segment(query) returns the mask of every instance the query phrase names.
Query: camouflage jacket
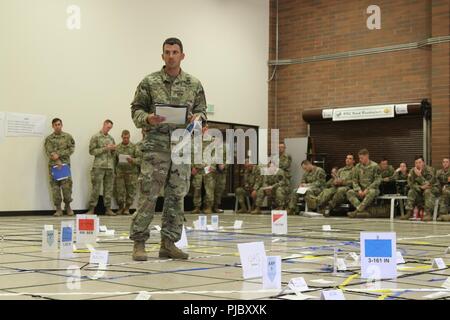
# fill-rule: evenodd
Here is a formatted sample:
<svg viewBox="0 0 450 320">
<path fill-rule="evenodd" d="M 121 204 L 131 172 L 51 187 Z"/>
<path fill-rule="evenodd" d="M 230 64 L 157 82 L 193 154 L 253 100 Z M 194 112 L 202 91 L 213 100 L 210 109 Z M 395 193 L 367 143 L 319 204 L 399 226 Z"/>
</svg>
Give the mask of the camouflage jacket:
<svg viewBox="0 0 450 320">
<path fill-rule="evenodd" d="M 392 180 L 395 181 L 404 181 L 402 180 L 406 181 L 408 178 L 408 173 L 406 174 L 404 174 L 400 171 L 396 171 L 392 177 Z"/>
<path fill-rule="evenodd" d="M 254 165 L 250 170 L 243 167 L 240 171 L 240 176 L 243 177 L 243 188 L 248 191 L 256 190 L 256 189 L 260 187 L 261 183 L 261 179 L 260 168 L 256 165 Z"/>
<path fill-rule="evenodd" d="M 101 168 L 114 169 L 115 161 L 115 152 L 107 150 L 106 147 L 109 144 L 115 144 L 114 138 L 110 135 L 105 135 L 100 131 L 91 138 L 89 146 L 89 153 L 95 157 L 93 167 L 96 168 Z"/>
<path fill-rule="evenodd" d="M 357 192 L 362 190 L 371 189 L 378 189 L 381 182 L 381 178 L 379 165 L 371 160 L 368 165 L 363 165 L 362 163 L 358 163 L 353 170 L 353 189 Z"/>
<path fill-rule="evenodd" d="M 414 168 L 410 170 L 408 177 L 408 184 L 409 188 L 419 192 L 423 191 L 420 187 L 428 183 L 432 186 L 432 190 L 434 194 L 435 193 L 439 192 L 439 183 L 437 179 L 436 178 L 435 172 L 433 168 L 426 165 L 422 171 L 421 176 L 417 176 L 414 170 Z"/>
<path fill-rule="evenodd" d="M 389 165 L 387 169 L 385 170 L 381 170 L 380 168 L 380 174 L 382 179 L 389 178 L 391 178 L 388 180 L 392 181 L 394 180 L 393 177 L 395 170 L 392 165 Z"/>
<path fill-rule="evenodd" d="M 341 168 L 337 171 L 337 175 L 336 175 L 338 179 L 342 180 L 342 185 L 336 186 L 338 185 L 334 185 L 335 178 L 331 178 L 327 183 L 327 187 L 352 187 L 353 182 L 352 180 L 353 166 L 349 167 L 346 166 Z"/>
<path fill-rule="evenodd" d="M 49 166 L 53 166 L 57 164 L 57 159 L 56 161 L 51 159 L 51 153 L 55 152 L 59 155 L 59 159 L 62 163 L 66 164 L 70 164 L 70 157 L 74 152 L 75 146 L 75 142 L 73 138 L 70 134 L 63 132 L 60 134 L 53 133 L 47 137 L 46 137 L 44 145 L 45 152 L 49 160 Z"/>
<path fill-rule="evenodd" d="M 304 174 L 301 180 L 301 183 L 305 184 L 309 184 L 311 187 L 324 188 L 326 184 L 326 174 L 324 170 L 322 168 L 318 167 L 314 167 L 314 169 L 310 172 L 304 172 Z"/>
<path fill-rule="evenodd" d="M 136 90 L 134 98 L 131 104 L 131 112 L 132 118 L 137 128 L 143 128 L 147 133 L 144 139 L 142 148 L 143 152 L 149 151 L 170 152 L 171 148 L 170 137 L 172 131 L 177 128 L 185 128 L 187 124 L 183 125 L 164 124 L 152 125 L 147 122 L 147 118 L 150 113 L 155 113 L 155 104 L 165 104 L 186 105 L 189 113 L 201 116 L 202 120 L 206 120 L 206 101 L 204 91 L 200 81 L 183 71 L 174 79 L 165 72 L 164 68 L 147 76 L 141 81 Z"/>
<path fill-rule="evenodd" d="M 290 168 L 292 161 L 292 157 L 288 154 L 284 153 L 284 154 L 279 156 L 279 166 L 285 173 L 289 174 L 290 172 Z"/>
<path fill-rule="evenodd" d="M 261 175 L 261 178 L 255 186 L 255 190 L 262 188 L 269 187 L 275 188 L 278 187 L 284 187 L 288 186 L 287 180 L 286 177 L 286 173 L 280 168 L 278 168 L 274 174 L 271 174 Z"/>
<path fill-rule="evenodd" d="M 442 190 L 443 187 L 448 185 L 449 181 L 450 174 L 450 170 L 449 168 L 446 172 L 442 169 L 438 170 L 437 169 L 436 177 L 438 181 L 440 186 L 440 190 Z"/>
<path fill-rule="evenodd" d="M 139 150 L 138 145 L 130 142 L 127 146 L 121 143 L 116 147 L 116 160 L 115 158 L 116 164 L 116 173 L 133 173 L 137 174 L 139 171 L 139 166 L 141 162 L 142 156 L 140 155 L 141 151 Z M 133 164 L 127 163 L 119 163 L 119 154 L 126 155 L 130 155 L 133 160 Z"/>
</svg>

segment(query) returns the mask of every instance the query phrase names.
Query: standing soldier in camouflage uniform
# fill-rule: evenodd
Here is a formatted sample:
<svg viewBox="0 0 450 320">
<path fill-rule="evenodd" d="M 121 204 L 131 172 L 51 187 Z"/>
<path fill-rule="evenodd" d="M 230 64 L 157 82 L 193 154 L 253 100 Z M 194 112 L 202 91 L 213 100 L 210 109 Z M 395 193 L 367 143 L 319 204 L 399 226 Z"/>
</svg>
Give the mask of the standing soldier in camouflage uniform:
<svg viewBox="0 0 450 320">
<path fill-rule="evenodd" d="M 290 183 L 291 174 L 290 173 L 290 168 L 292 161 L 292 157 L 288 154 L 286 152 L 286 147 L 285 143 L 280 143 L 279 146 L 279 167 L 284 171 L 289 182 Z"/>
<path fill-rule="evenodd" d="M 141 159 L 139 154 L 140 152 L 135 144 L 130 142 L 130 132 L 127 130 L 122 130 L 122 142 L 116 147 L 115 196 L 120 210 L 116 214 L 128 215 L 130 214 L 129 210 L 134 201 L 136 194 L 136 189 L 140 163 Z M 127 162 L 120 162 L 120 155 L 128 156 L 126 159 Z"/>
<path fill-rule="evenodd" d="M 225 211 L 220 208 L 222 200 L 222 197 L 226 188 L 226 184 L 228 173 L 228 169 L 229 165 L 226 162 L 226 150 L 227 148 L 225 142 L 223 145 L 223 157 L 222 155 L 223 163 L 221 164 L 217 164 L 216 169 L 216 180 L 214 194 L 214 198 L 213 213 L 222 213 Z"/>
<path fill-rule="evenodd" d="M 191 169 L 189 164 L 175 164 L 171 158 L 171 132 L 178 128 L 186 128 L 187 123 L 182 125 L 164 123 L 165 118 L 155 114 L 156 109 L 155 104 L 168 104 L 185 105 L 189 114 L 187 122 L 192 122 L 199 119 L 206 120 L 206 101 L 203 88 L 199 80 L 181 70 L 180 64 L 184 57 L 182 42 L 175 38 L 168 38 L 163 44 L 163 58 L 165 65 L 161 70 L 151 74 L 144 78 L 137 88 L 131 109 L 132 118 L 137 128 L 144 128 L 147 132 L 142 148 L 143 156 L 139 181 L 140 197 L 137 211 L 133 216 L 130 233 L 130 239 L 134 241 L 133 260 L 140 261 L 148 260 L 145 250 L 145 243 L 149 236 L 149 226 L 153 218 L 159 191 L 164 187 L 164 204 L 162 216 L 161 245 L 159 253 L 160 258 L 188 259 L 188 255 L 177 248 L 175 244 L 181 237 L 182 227 L 185 220 L 183 201 L 189 189 Z"/>
<path fill-rule="evenodd" d="M 277 209 L 282 209 L 285 204 L 286 194 L 285 195 L 286 185 L 287 181 L 285 173 L 281 168 L 278 168 L 270 161 L 267 167 L 260 170 L 266 172 L 261 172 L 261 176 L 262 182 L 258 187 L 256 191 L 256 203 L 255 210 L 252 211 L 251 214 L 262 214 L 260 209 L 263 205 L 264 199 L 267 196 L 270 200 L 275 202 Z"/>
<path fill-rule="evenodd" d="M 111 210 L 111 203 L 113 192 L 114 176 L 115 154 L 116 147 L 114 139 L 109 133 L 113 126 L 113 122 L 110 120 L 105 120 L 101 131 L 96 134 L 91 138 L 89 146 L 89 153 L 94 156 L 95 156 L 93 166 L 91 171 L 92 191 L 89 203 L 89 211 L 85 214 L 93 214 L 99 198 L 101 188 L 103 184 L 103 191 L 104 203 L 106 210 L 106 215 L 113 216 L 117 215 Z"/>
<path fill-rule="evenodd" d="M 205 190 L 206 192 L 205 207 L 204 214 L 211 214 L 212 212 L 219 213 L 223 213 L 223 210 L 219 209 L 219 206 L 221 202 L 222 195 L 225 189 L 226 185 L 227 169 L 228 165 L 226 163 L 226 147 L 223 143 L 222 150 L 222 163 L 216 163 L 215 157 L 215 153 L 211 155 L 212 157 L 212 161 L 209 165 L 205 165 L 205 168 L 209 168 L 209 172 L 204 175 Z M 206 143 L 203 150 L 212 143 L 216 145 L 214 151 L 219 151 L 218 146 L 219 140 L 212 140 L 212 142 Z"/>
<path fill-rule="evenodd" d="M 393 166 L 389 164 L 387 159 L 383 158 L 379 163 L 381 179 L 381 183 L 379 188 L 380 190 L 380 194 L 384 194 L 393 193 L 394 189 L 395 183 L 393 179 L 393 176 L 395 172 Z"/>
<path fill-rule="evenodd" d="M 450 214 L 449 216 L 448 211 L 450 204 L 450 162 L 449 158 L 444 158 L 442 162 L 442 169 L 438 170 L 436 175 L 440 186 L 441 194 L 439 204 L 439 216 L 438 221 L 450 221 Z"/>
<path fill-rule="evenodd" d="M 235 193 L 237 199 L 241 207 L 236 213 L 248 213 L 251 208 L 247 208 L 246 202 L 245 200 L 246 196 L 253 197 L 253 204 L 256 200 L 256 189 L 260 187 L 259 185 L 261 179 L 260 170 L 258 166 L 254 164 L 250 163 L 249 159 L 246 159 L 243 169 L 240 170 L 240 176 L 243 177 L 243 186 L 236 188 Z"/>
<path fill-rule="evenodd" d="M 54 216 L 63 216 L 61 205 L 62 200 L 61 195 L 61 190 L 62 192 L 67 215 L 72 216 L 74 213 L 70 206 L 72 199 L 72 177 L 59 181 L 54 180 L 51 172 L 53 165 L 61 166 L 62 164 L 66 164 L 70 166 L 70 156 L 74 153 L 75 143 L 73 137 L 69 134 L 62 131 L 63 124 L 61 119 L 55 117 L 52 121 L 52 127 L 54 132 L 45 139 L 44 147 L 46 154 L 49 158 L 48 168 L 49 166 L 49 177 L 53 202 L 56 209 Z"/>
<path fill-rule="evenodd" d="M 365 209 L 370 206 L 379 194 L 379 186 L 381 182 L 380 168 L 377 163 L 369 159 L 369 153 L 367 149 L 363 149 L 358 152 L 359 162 L 353 170 L 353 189 L 347 191 L 347 199 L 357 209 L 347 214 L 350 218 L 367 218 L 371 216 Z"/>
<path fill-rule="evenodd" d="M 205 173 L 204 169 L 206 164 L 202 163 L 195 163 L 194 159 L 195 155 L 200 151 L 198 147 L 195 143 L 192 143 L 192 149 L 191 160 L 192 158 L 191 167 L 191 174 L 192 178 L 191 182 L 193 190 L 193 198 L 194 210 L 191 212 L 194 214 L 199 214 L 202 204 L 202 186 L 204 179 Z M 202 141 L 202 151 L 206 145 L 205 141 Z M 206 200 L 205 203 L 206 206 Z"/>
<path fill-rule="evenodd" d="M 345 161 L 346 166 L 341 168 L 337 170 L 336 175 L 329 182 L 327 188 L 323 190 L 317 198 L 317 202 L 318 208 L 326 207 L 322 210 L 318 210 L 321 212 L 323 211 L 324 215 L 328 216 L 331 210 L 335 208 L 339 205 L 347 201 L 346 194 L 351 188 L 353 183 L 352 176 L 354 165 L 354 158 L 352 154 L 347 154 Z"/>
<path fill-rule="evenodd" d="M 317 201 L 316 196 L 319 195 L 325 186 L 326 182 L 326 172 L 322 168 L 315 166 L 308 160 L 303 160 L 301 164 L 304 171 L 304 174 L 301 180 L 299 187 L 309 187 L 305 194 L 305 201 L 309 209 L 315 210 L 317 206 Z M 289 209 L 290 214 L 294 213 L 297 209 L 297 204 L 300 194 L 297 193 L 298 188 L 293 190 L 290 198 Z"/>
<path fill-rule="evenodd" d="M 417 156 L 415 159 L 415 167 L 411 169 L 408 178 L 408 185 L 410 189 L 408 193 L 408 197 L 406 207 L 406 214 L 400 218 L 406 220 L 412 217 L 412 212 L 415 206 L 419 203 L 424 203 L 424 209 L 425 213 L 423 217 L 423 221 L 429 221 L 432 219 L 431 214 L 434 208 L 435 199 L 439 192 L 439 184 L 436 178 L 434 169 L 426 165 L 422 156 Z"/>
</svg>

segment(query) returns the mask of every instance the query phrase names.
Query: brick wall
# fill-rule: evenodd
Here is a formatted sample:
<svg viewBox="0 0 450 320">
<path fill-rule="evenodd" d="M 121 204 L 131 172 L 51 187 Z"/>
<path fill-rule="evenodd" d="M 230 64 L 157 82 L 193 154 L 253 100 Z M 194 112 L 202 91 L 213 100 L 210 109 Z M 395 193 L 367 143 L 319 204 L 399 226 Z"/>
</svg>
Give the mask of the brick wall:
<svg viewBox="0 0 450 320">
<path fill-rule="evenodd" d="M 432 140 L 432 154 L 433 164 L 439 164 L 442 157 L 449 154 L 449 129 L 450 123 L 449 100 L 449 42 L 423 48 L 325 61 L 277 67 L 276 80 L 271 82 L 269 88 L 269 126 L 274 128 L 276 120 L 282 138 L 302 136 L 306 135 L 307 127 L 301 116 L 304 109 L 398 102 L 418 102 L 427 97 L 433 104 Z M 449 34 L 449 0 L 435 1 L 420 0 L 416 1 L 371 1 L 351 0 L 337 1 L 291 0 L 279 0 L 279 59 L 294 59 L 310 57 L 315 55 L 328 54 L 421 41 L 430 37 Z M 381 8 L 381 30 L 369 30 L 366 25 L 367 17 L 366 8 L 373 3 Z M 276 0 L 271 0 L 270 60 L 275 59 L 275 50 Z M 275 96 L 277 104 L 277 112 L 275 112 Z M 270 77 L 273 67 L 269 71 Z"/>
</svg>

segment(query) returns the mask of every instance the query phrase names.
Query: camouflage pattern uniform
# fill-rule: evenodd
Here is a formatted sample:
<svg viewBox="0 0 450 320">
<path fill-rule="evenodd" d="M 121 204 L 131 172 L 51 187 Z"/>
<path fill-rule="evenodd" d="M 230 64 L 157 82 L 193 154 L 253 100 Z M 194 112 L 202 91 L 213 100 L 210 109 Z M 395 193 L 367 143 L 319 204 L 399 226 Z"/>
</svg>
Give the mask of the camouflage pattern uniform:
<svg viewBox="0 0 450 320">
<path fill-rule="evenodd" d="M 141 159 L 140 151 L 137 145 L 130 142 L 126 145 L 120 143 L 116 148 L 115 187 L 115 195 L 119 208 L 129 208 L 133 204 L 136 193 L 137 182 L 139 171 L 139 167 Z M 119 163 L 119 154 L 128 155 L 133 159 L 133 163 Z"/>
<path fill-rule="evenodd" d="M 381 182 L 379 188 L 380 194 L 389 194 L 394 192 L 395 182 L 393 177 L 395 173 L 395 170 L 392 165 L 388 165 L 388 167 L 384 170 L 380 169 Z M 388 181 L 384 181 L 385 178 Z"/>
<path fill-rule="evenodd" d="M 290 183 L 291 174 L 290 173 L 290 168 L 292 161 L 292 157 L 288 154 L 284 153 L 279 155 L 279 167 L 285 172 L 286 176 Z"/>
<path fill-rule="evenodd" d="M 163 208 L 161 238 L 176 242 L 180 239 L 184 220 L 184 198 L 189 189 L 191 169 L 189 164 L 174 164 L 171 159 L 171 132 L 177 128 L 186 128 L 187 124 L 178 126 L 171 124 L 163 124 L 152 125 L 147 122 L 148 115 L 155 112 L 155 104 L 168 104 L 187 105 L 189 112 L 206 120 L 206 101 L 203 88 L 199 80 L 181 70 L 180 74 L 174 78 L 169 76 L 164 69 L 146 76 L 139 85 L 136 91 L 134 99 L 131 104 L 132 118 L 137 128 L 144 128 L 146 132 L 142 147 L 143 155 L 141 166 L 141 171 L 138 181 L 140 193 L 137 211 L 133 216 L 130 231 L 130 240 L 145 241 L 149 238 L 149 226 L 153 218 L 159 191 L 164 187 L 164 204 Z"/>
<path fill-rule="evenodd" d="M 46 137 L 44 145 L 46 155 L 49 157 L 48 167 L 49 173 L 49 178 L 53 202 L 56 208 L 60 208 L 63 198 L 66 206 L 69 206 L 72 201 L 72 177 L 59 181 L 54 180 L 51 171 L 52 167 L 60 163 L 70 165 L 70 156 L 74 153 L 75 145 L 74 139 L 70 134 L 63 132 L 59 134 L 53 133 L 47 137 Z M 53 152 L 59 154 L 59 160 L 52 160 L 51 155 Z M 61 197 L 61 190 L 64 198 Z"/>
<path fill-rule="evenodd" d="M 436 197 L 439 193 L 439 184 L 436 178 L 435 172 L 433 168 L 428 166 L 425 166 L 421 174 L 421 176 L 417 176 L 414 169 L 415 168 L 411 169 L 408 178 L 408 185 L 410 189 L 408 195 L 407 203 L 405 207 L 406 211 L 411 212 L 418 203 L 424 203 L 424 210 L 426 214 L 430 215 L 433 210 Z M 431 185 L 431 189 L 422 190 L 421 187 L 427 183 Z"/>
<path fill-rule="evenodd" d="M 379 194 L 379 186 L 381 182 L 381 178 L 379 165 L 371 160 L 368 165 L 363 165 L 362 163 L 358 163 L 353 170 L 353 189 L 347 191 L 347 198 L 350 203 L 356 208 L 356 212 L 364 212 L 369 205 L 374 201 Z M 364 191 L 366 190 L 368 191 L 363 200 L 361 201 L 358 196 L 358 191 Z"/>
<path fill-rule="evenodd" d="M 327 184 L 327 188 L 322 191 L 317 198 L 317 206 L 319 207 L 328 206 L 329 209 L 334 209 L 339 205 L 347 201 L 346 195 L 347 191 L 351 189 L 353 183 L 352 178 L 352 174 L 353 166 L 347 166 L 339 169 L 336 175 L 338 179 L 342 180 L 342 184 L 338 186 L 334 185 L 335 180 L 334 178 L 330 179 Z"/>
<path fill-rule="evenodd" d="M 404 174 L 400 171 L 396 171 L 392 177 L 392 180 L 395 181 L 396 185 L 397 193 L 406 196 L 408 191 L 407 181 L 408 179 L 408 173 Z"/>
<path fill-rule="evenodd" d="M 261 183 L 257 186 L 258 188 L 256 191 L 256 207 L 260 208 L 263 204 L 264 199 L 267 195 L 266 193 L 267 187 L 272 187 L 269 199 L 275 202 L 276 207 L 281 207 L 282 209 L 285 205 L 286 194 L 285 193 L 285 189 L 287 181 L 285 172 L 279 167 L 274 174 L 270 175 L 261 175 Z"/>
<path fill-rule="evenodd" d="M 441 193 L 439 204 L 439 214 L 442 215 L 447 215 L 450 203 L 450 188 L 449 184 L 450 170 L 444 171 L 444 169 L 439 169 L 436 174 L 436 177 L 439 183 L 439 189 Z"/>
<path fill-rule="evenodd" d="M 202 185 L 204 180 L 205 170 L 204 172 L 205 165 L 202 163 L 195 163 L 194 158 L 195 154 L 201 150 L 195 150 L 195 145 L 196 144 L 192 143 L 192 152 L 191 156 L 192 162 L 191 166 L 197 170 L 197 172 L 194 176 L 193 174 L 191 182 L 193 190 L 193 199 L 194 209 L 195 213 L 199 213 L 199 211 L 202 205 Z M 202 141 L 202 151 L 206 145 L 205 141 Z"/>
<path fill-rule="evenodd" d="M 260 173 L 260 169 L 257 165 L 253 165 L 253 167 L 249 169 L 243 167 L 240 171 L 240 176 L 242 176 L 244 181 L 243 186 L 236 188 L 235 193 L 237 199 L 240 205 L 243 212 L 247 212 L 251 208 L 247 208 L 245 199 L 246 195 L 250 197 L 253 190 L 260 188 L 262 177 Z"/>
<path fill-rule="evenodd" d="M 95 156 L 93 165 L 91 172 L 92 192 L 89 203 L 89 209 L 91 210 L 96 207 L 102 186 L 103 183 L 103 190 L 104 204 L 106 209 L 111 209 L 111 201 L 113 193 L 115 156 L 115 151 L 109 150 L 105 147 L 110 144 L 115 144 L 114 138 L 110 134 L 104 135 L 101 130 L 91 138 L 89 146 L 89 153 L 94 156 Z"/>
<path fill-rule="evenodd" d="M 316 196 L 319 195 L 324 188 L 326 184 L 326 173 L 322 168 L 314 166 L 313 170 L 310 172 L 306 171 L 303 176 L 300 183 L 303 184 L 307 184 L 309 188 L 305 194 L 305 200 L 308 206 L 308 210 L 309 209 L 315 210 L 317 206 L 317 200 Z M 297 192 L 298 187 L 292 191 L 289 205 L 289 209 L 296 212 L 298 199 L 300 195 Z"/>
<path fill-rule="evenodd" d="M 219 212 L 222 210 L 218 210 L 221 203 L 222 196 L 225 190 L 226 186 L 226 180 L 228 172 L 228 165 L 224 162 L 226 162 L 226 147 L 224 143 L 223 148 L 223 154 L 222 161 L 225 167 L 220 171 L 219 164 L 213 163 L 210 166 L 212 171 L 204 175 L 205 191 L 206 191 L 205 208 L 212 208 L 214 212 Z M 206 144 L 209 145 L 209 143 Z"/>
</svg>

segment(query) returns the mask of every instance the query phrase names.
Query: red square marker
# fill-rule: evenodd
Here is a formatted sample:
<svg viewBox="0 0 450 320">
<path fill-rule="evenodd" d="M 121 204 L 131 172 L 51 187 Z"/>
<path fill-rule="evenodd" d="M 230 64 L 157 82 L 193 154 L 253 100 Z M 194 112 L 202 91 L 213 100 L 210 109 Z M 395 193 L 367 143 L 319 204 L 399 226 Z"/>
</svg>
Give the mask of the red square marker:
<svg viewBox="0 0 450 320">
<path fill-rule="evenodd" d="M 79 222 L 79 231 L 93 231 L 94 229 L 94 219 L 80 219 Z"/>
</svg>

